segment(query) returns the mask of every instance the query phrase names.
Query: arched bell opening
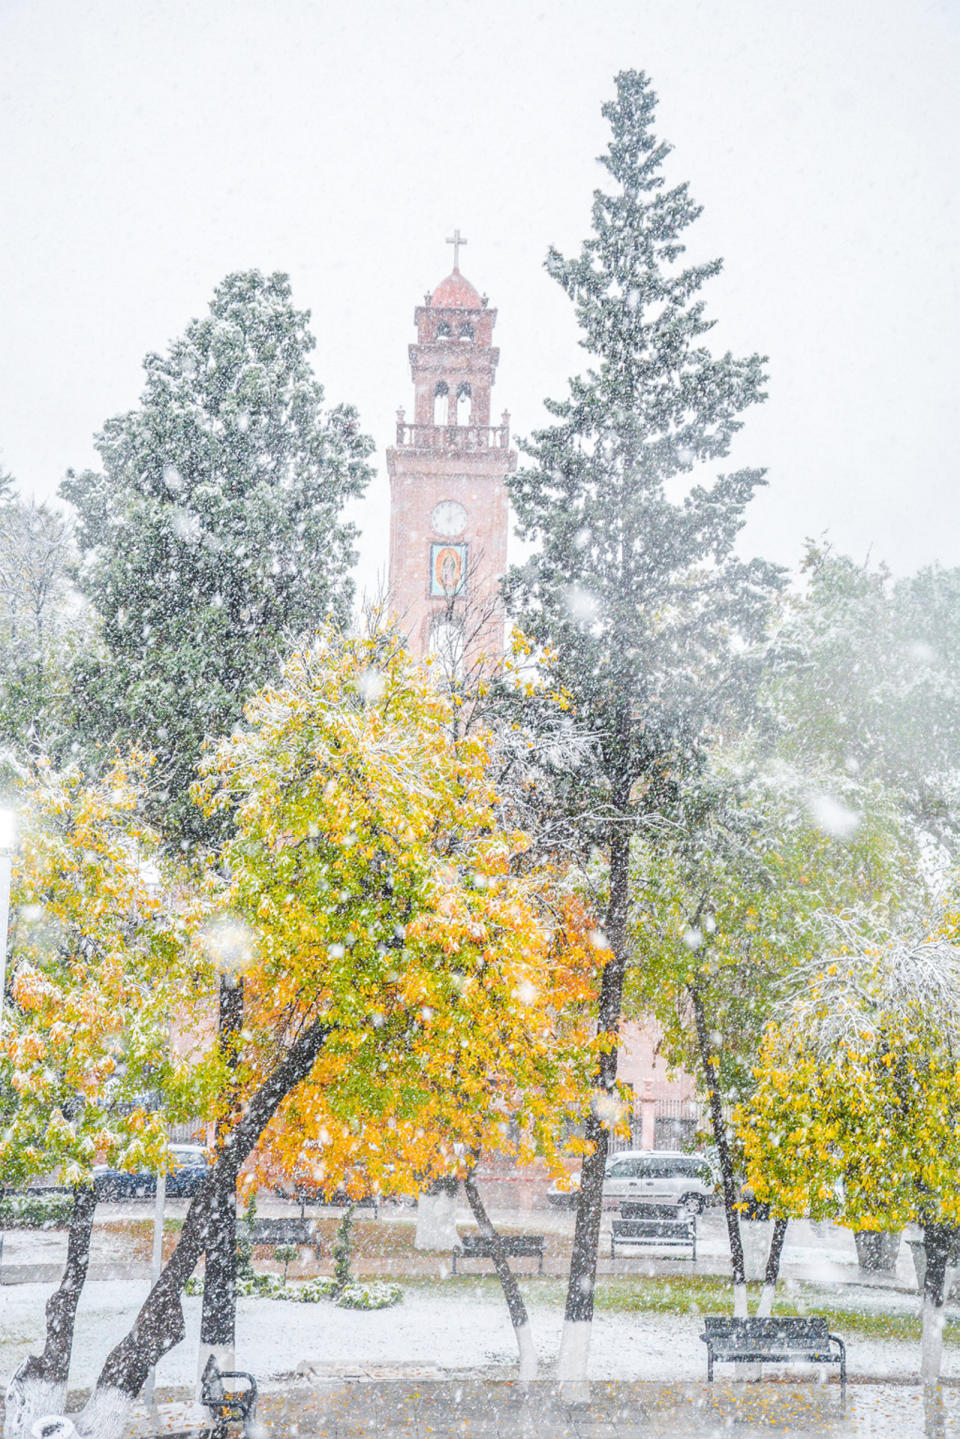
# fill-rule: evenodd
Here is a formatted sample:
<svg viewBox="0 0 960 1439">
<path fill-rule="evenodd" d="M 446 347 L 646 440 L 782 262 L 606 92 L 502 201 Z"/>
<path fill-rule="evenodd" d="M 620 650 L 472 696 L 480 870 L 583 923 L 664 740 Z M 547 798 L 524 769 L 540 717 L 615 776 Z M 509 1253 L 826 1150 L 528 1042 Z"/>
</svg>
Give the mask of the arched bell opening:
<svg viewBox="0 0 960 1439">
<path fill-rule="evenodd" d="M 437 427 L 448 424 L 449 398 L 449 388 L 446 382 L 442 380 L 436 383 L 434 394 L 433 422 Z"/>
</svg>

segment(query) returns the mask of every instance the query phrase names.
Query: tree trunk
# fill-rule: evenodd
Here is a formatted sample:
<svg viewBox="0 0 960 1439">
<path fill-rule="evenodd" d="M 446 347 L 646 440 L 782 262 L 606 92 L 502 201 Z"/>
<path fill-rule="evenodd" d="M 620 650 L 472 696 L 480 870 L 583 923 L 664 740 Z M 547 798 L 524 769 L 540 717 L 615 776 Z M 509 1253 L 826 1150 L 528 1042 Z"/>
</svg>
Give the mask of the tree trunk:
<svg viewBox="0 0 960 1439">
<path fill-rule="evenodd" d="M 780 1263 L 788 1225 L 788 1218 L 775 1218 L 763 1288 L 757 1310 L 757 1317 L 767 1317 L 771 1315 L 779 1273 Z"/>
<path fill-rule="evenodd" d="M 7 1390 L 3 1434 L 5 1439 L 29 1439 L 32 1424 L 38 1417 L 62 1411 L 65 1401 L 72 1350 L 77 1307 L 87 1274 L 92 1230 L 97 1200 L 93 1184 L 74 1187 L 65 1270 L 59 1287 L 47 1302 L 45 1311 L 46 1327 L 45 1347 L 42 1356 L 30 1356 L 21 1364 Z"/>
<path fill-rule="evenodd" d="M 198 1367 L 198 1379 L 212 1354 L 221 1370 L 235 1370 L 236 1288 L 236 1180 L 226 1173 L 212 1196 L 205 1265 Z M 218 1046 L 228 1068 L 235 1071 L 238 1061 L 237 1045 L 243 1022 L 243 980 L 221 974 L 219 992 Z M 216 1130 L 216 1145 L 219 1150 L 232 1126 L 236 1096 L 232 1082 Z"/>
<path fill-rule="evenodd" d="M 331 1029 L 318 1020 L 303 1031 L 277 1067 L 253 1094 L 241 1119 L 228 1134 L 214 1164 L 191 1203 L 177 1245 L 143 1305 L 130 1331 L 108 1356 L 90 1398 L 77 1423 L 78 1433 L 91 1439 L 122 1439 L 131 1406 L 140 1392 L 150 1368 L 185 1335 L 181 1298 L 182 1289 L 208 1243 L 212 1196 L 228 1174 L 235 1185 L 237 1173 L 286 1095 L 308 1075 Z"/>
<path fill-rule="evenodd" d="M 923 1391 L 924 1439 L 948 1439 L 948 1430 L 947 1426 L 948 1416 L 943 1391 L 939 1386 L 935 1387 L 926 1386 Z M 951 1405 L 951 1413 L 954 1412 Z"/>
<path fill-rule="evenodd" d="M 498 1233 L 489 1218 L 478 1192 L 473 1172 L 464 1181 L 465 1194 L 481 1234 L 490 1241 L 495 1270 L 503 1292 L 518 1348 L 520 1381 L 536 1380 L 538 1372 L 538 1362 L 527 1311 L 516 1278 L 510 1267 Z"/>
<path fill-rule="evenodd" d="M 926 1263 L 922 1303 L 921 1376 L 924 1386 L 934 1386 L 939 1382 L 942 1354 L 946 1268 L 951 1248 L 955 1242 L 957 1231 L 954 1227 L 941 1224 L 929 1224 L 924 1227 L 924 1247 Z"/>
<path fill-rule="evenodd" d="M 612 952 L 602 971 L 597 1033 L 611 1035 L 611 1047 L 601 1053 L 598 1069 L 596 1102 L 585 1126 L 585 1137 L 592 1147 L 583 1161 L 566 1300 L 565 1315 L 556 1375 L 565 1387 L 566 1398 L 575 1399 L 582 1396 L 587 1377 L 602 1208 L 602 1191 L 609 1145 L 609 1131 L 615 1107 L 615 1090 L 618 1054 L 617 1045 L 627 953 L 630 829 L 625 819 L 623 826 L 613 831 L 610 850 L 610 890 L 606 919 L 606 938 Z M 604 1101 L 609 1101 L 608 1113 L 602 1113 Z"/>
<path fill-rule="evenodd" d="M 702 998 L 696 983 L 690 989 L 696 1028 L 698 1048 L 709 1099 L 712 1129 L 720 1163 L 724 1205 L 730 1251 L 734 1293 L 734 1316 L 747 1318 L 747 1297 L 744 1259 L 738 1214 L 735 1207 L 737 1198 L 732 1158 L 723 1118 L 718 1076 L 710 1049 L 708 1033 Z"/>
<path fill-rule="evenodd" d="M 457 1196 L 460 1183 L 456 1180 L 442 1179 L 431 1184 L 427 1191 L 418 1196 L 414 1246 L 417 1250 L 451 1252 L 459 1239 L 456 1223 Z"/>
</svg>

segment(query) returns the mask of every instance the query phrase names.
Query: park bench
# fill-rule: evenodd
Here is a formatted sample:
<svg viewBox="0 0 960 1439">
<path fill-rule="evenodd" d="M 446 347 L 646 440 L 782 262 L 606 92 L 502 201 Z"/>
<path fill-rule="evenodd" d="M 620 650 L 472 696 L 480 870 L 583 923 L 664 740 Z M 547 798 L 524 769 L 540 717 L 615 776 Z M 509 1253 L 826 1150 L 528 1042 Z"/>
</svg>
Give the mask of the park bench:
<svg viewBox="0 0 960 1439">
<path fill-rule="evenodd" d="M 673 1248 L 688 1250 L 692 1261 L 696 1260 L 697 1233 L 696 1218 L 687 1211 L 681 1211 L 674 1205 L 661 1205 L 636 1202 L 623 1202 L 620 1208 L 620 1216 L 613 1219 L 611 1229 L 611 1258 L 616 1259 L 618 1246 Z"/>
<path fill-rule="evenodd" d="M 355 1200 L 348 1200 L 344 1202 L 344 1208 L 346 1204 L 352 1204 L 356 1209 L 365 1208 L 371 1208 L 374 1218 L 378 1218 L 380 1213 L 381 1196 L 370 1194 Z"/>
<path fill-rule="evenodd" d="M 228 1424 L 232 1422 L 243 1422 L 245 1434 L 248 1429 L 248 1421 L 252 1424 L 258 1393 L 256 1381 L 252 1375 L 243 1371 L 221 1371 L 213 1354 L 210 1354 L 201 1379 L 200 1402 L 210 1410 L 211 1426 L 208 1432 L 208 1439 L 225 1439 Z M 227 1381 L 243 1381 L 242 1386 L 226 1388 Z"/>
<path fill-rule="evenodd" d="M 845 1347 L 841 1338 L 828 1333 L 826 1319 L 813 1317 L 783 1318 L 746 1318 L 704 1317 L 705 1332 L 700 1336 L 708 1349 L 708 1382 L 713 1380 L 714 1361 L 749 1363 L 775 1362 L 839 1363 L 841 1387 L 846 1385 Z"/>
<path fill-rule="evenodd" d="M 256 1217 L 251 1224 L 248 1220 L 237 1220 L 236 1233 L 238 1242 L 255 1245 L 280 1245 L 284 1244 L 313 1246 L 318 1260 L 321 1256 L 322 1248 L 319 1227 L 315 1221 L 303 1218 L 287 1217 Z"/>
<path fill-rule="evenodd" d="M 543 1274 L 544 1235 L 540 1234 L 501 1235 L 500 1240 L 505 1255 L 510 1258 L 536 1257 L 538 1261 L 538 1273 Z M 461 1237 L 460 1243 L 452 1250 L 452 1272 L 456 1275 L 458 1258 L 493 1259 L 493 1242 L 489 1237 L 479 1234 L 469 1234 Z"/>
</svg>

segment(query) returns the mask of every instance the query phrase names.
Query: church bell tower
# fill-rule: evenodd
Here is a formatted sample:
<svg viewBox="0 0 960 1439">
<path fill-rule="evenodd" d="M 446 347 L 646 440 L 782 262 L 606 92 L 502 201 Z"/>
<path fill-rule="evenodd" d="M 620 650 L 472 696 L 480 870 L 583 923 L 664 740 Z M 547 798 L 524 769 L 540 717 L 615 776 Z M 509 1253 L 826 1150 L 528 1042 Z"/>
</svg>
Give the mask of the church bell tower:
<svg viewBox="0 0 960 1439">
<path fill-rule="evenodd" d="M 454 269 L 414 312 L 418 340 L 408 348 L 414 389 L 413 422 L 408 424 L 404 410 L 398 411 L 396 445 L 386 451 L 391 493 L 389 584 L 391 606 L 416 658 L 434 652 L 454 672 L 502 654 L 505 625 L 497 587 L 506 567 L 508 508 L 505 475 L 516 468 L 517 456 L 509 447 L 509 415 L 504 411 L 499 425 L 490 424 L 491 393 L 500 352 L 491 341 L 497 313 L 459 271 L 459 248 L 467 242 L 454 231 Z"/>
</svg>

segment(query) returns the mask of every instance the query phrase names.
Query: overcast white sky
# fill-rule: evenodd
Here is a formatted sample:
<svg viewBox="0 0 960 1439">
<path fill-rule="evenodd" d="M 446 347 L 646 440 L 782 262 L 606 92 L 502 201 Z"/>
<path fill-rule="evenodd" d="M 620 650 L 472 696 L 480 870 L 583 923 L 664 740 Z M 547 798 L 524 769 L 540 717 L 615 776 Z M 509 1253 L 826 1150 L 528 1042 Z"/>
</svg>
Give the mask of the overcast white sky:
<svg viewBox="0 0 960 1439">
<path fill-rule="evenodd" d="M 451 267 L 445 239 L 457 225 L 468 238 L 460 268 L 499 308 L 500 370 L 494 408 L 508 407 L 520 435 L 542 422 L 544 395 L 559 395 L 581 359 L 570 303 L 541 269 L 548 244 L 572 251 L 585 235 L 607 131 L 599 111 L 618 68 L 647 69 L 660 96 L 659 133 L 675 145 L 668 178 L 688 180 L 705 213 L 689 235 L 691 259 L 723 255 L 727 266 L 707 295 L 717 345 L 770 355 L 769 402 L 750 414 L 733 462 L 768 465 L 770 485 L 754 508 L 745 547 L 794 564 L 805 536 L 827 532 L 838 547 L 907 570 L 931 561 L 960 565 L 960 488 L 957 483 L 958 301 L 960 4 L 955 0 L 438 0 L 268 0 L 0 0 L 0 461 L 30 494 L 53 495 L 66 467 L 93 463 L 92 436 L 107 417 L 137 403 L 143 355 L 177 335 L 229 269 L 288 270 L 298 304 L 312 309 L 317 371 L 330 399 L 354 402 L 378 445 L 378 479 L 358 514 L 364 531 L 363 583 L 385 565 L 387 494 L 384 459 L 397 405 L 411 403 L 407 356 L 414 307 Z"/>
</svg>

